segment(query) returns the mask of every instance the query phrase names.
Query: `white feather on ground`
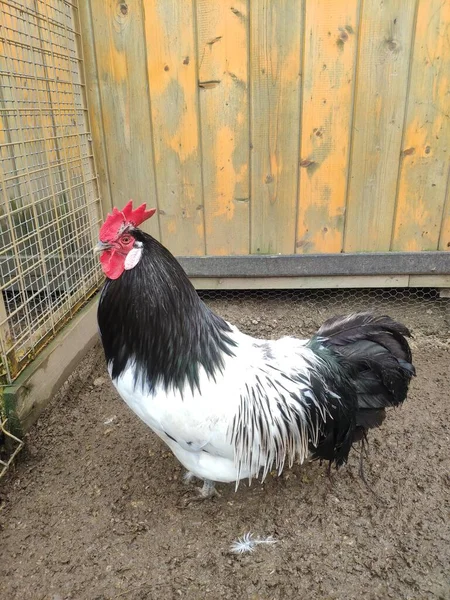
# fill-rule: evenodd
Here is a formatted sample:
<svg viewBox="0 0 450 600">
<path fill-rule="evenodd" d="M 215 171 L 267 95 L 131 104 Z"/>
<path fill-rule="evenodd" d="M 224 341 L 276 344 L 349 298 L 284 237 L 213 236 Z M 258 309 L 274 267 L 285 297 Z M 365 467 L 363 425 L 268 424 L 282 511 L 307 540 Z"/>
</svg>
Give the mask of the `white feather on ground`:
<svg viewBox="0 0 450 600">
<path fill-rule="evenodd" d="M 230 547 L 230 551 L 235 554 L 250 553 L 254 551 L 257 545 L 263 544 L 267 544 L 271 545 L 275 544 L 277 540 L 276 540 L 271 536 L 264 538 L 255 538 L 251 532 L 247 532 L 243 537 L 239 538 L 232 543 Z"/>
</svg>

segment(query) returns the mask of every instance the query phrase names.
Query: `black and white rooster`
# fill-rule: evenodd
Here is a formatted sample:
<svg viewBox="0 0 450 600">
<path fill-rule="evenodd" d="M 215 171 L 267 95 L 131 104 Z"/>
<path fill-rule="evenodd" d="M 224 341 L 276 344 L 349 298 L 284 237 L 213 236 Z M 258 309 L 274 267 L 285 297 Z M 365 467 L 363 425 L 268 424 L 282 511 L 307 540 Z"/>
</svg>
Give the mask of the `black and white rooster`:
<svg viewBox="0 0 450 600">
<path fill-rule="evenodd" d="M 353 443 L 365 436 L 367 430 L 380 425 L 385 417 L 385 408 L 399 405 L 405 400 L 410 380 L 414 374 L 407 328 L 388 317 L 363 313 L 329 319 L 309 341 L 288 337 L 272 341 L 257 339 L 243 333 L 212 312 L 200 299 L 179 263 L 164 246 L 136 227 L 155 213 L 143 205 L 133 211 L 131 200 L 122 211 L 115 209 L 102 226 L 97 250 L 107 279 L 101 295 L 98 311 L 98 323 L 108 367 L 114 386 L 128 405 L 168 446 L 188 471 L 188 477 L 196 476 L 205 482 L 201 493 L 206 497 L 215 493 L 214 482 L 237 482 L 244 478 L 264 477 L 274 468 L 280 474 L 284 467 L 309 458 L 322 459 L 339 466 L 345 463 Z"/>
</svg>

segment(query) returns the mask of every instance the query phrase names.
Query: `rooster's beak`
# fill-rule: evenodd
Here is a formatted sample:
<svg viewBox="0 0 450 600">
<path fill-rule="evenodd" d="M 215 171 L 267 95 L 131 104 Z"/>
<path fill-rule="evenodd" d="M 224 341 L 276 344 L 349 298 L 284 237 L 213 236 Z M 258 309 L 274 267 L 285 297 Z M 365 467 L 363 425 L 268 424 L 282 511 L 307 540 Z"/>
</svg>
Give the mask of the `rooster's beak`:
<svg viewBox="0 0 450 600">
<path fill-rule="evenodd" d="M 111 245 L 109 243 L 105 242 L 99 241 L 97 245 L 95 246 L 93 250 L 94 254 L 100 253 L 111 248 Z"/>
</svg>

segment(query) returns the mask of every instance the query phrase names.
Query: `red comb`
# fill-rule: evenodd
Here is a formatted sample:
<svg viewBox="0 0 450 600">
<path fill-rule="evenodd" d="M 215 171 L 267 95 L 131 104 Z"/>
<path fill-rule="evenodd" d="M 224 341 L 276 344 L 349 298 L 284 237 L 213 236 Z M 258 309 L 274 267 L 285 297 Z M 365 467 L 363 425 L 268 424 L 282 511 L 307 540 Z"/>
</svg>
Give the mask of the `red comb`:
<svg viewBox="0 0 450 600">
<path fill-rule="evenodd" d="M 139 226 L 143 222 L 153 216 L 156 211 L 156 209 L 147 210 L 145 203 L 133 210 L 132 203 L 131 199 L 121 211 L 114 207 L 112 214 L 108 214 L 103 225 L 100 230 L 99 237 L 101 241 L 110 241 L 116 239 L 120 233 L 121 230 L 127 225 Z"/>
<path fill-rule="evenodd" d="M 126 221 L 132 224 L 137 227 L 143 222 L 151 217 L 157 211 L 154 209 L 146 210 L 146 204 L 144 203 L 133 211 L 132 204 L 132 200 L 130 200 L 124 208 L 122 212 L 125 217 Z"/>
</svg>

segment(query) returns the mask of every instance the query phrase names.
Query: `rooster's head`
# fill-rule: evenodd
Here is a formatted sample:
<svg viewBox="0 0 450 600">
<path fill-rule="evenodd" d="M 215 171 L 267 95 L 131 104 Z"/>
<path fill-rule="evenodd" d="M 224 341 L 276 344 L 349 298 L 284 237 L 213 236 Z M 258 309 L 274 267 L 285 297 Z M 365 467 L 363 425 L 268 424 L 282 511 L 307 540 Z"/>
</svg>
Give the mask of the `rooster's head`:
<svg viewBox="0 0 450 600">
<path fill-rule="evenodd" d="M 134 230 L 143 222 L 153 216 L 157 209 L 147 210 L 145 203 L 133 210 L 131 199 L 122 210 L 114 208 L 112 214 L 108 214 L 106 219 L 100 230 L 99 235 L 100 241 L 94 250 L 101 253 L 100 260 L 103 270 L 106 276 L 111 279 L 118 279 L 125 270 L 131 269 L 136 266 L 140 259 L 142 254 L 142 242 L 136 240 L 133 234 Z"/>
</svg>

